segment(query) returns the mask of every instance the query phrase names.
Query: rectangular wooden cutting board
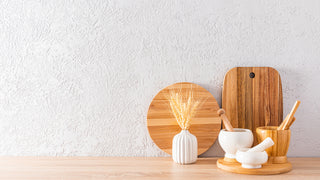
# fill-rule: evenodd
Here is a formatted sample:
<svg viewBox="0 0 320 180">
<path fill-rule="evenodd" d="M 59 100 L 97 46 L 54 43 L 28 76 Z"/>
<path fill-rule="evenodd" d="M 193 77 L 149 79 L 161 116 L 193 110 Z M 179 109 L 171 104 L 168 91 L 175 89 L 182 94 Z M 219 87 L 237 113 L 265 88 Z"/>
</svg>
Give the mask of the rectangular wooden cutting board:
<svg viewBox="0 0 320 180">
<path fill-rule="evenodd" d="M 234 127 L 251 129 L 254 135 L 255 143 L 256 145 L 256 136 L 255 131 L 257 127 L 264 126 L 279 126 L 283 119 L 283 102 L 281 78 L 277 70 L 270 67 L 235 67 L 226 73 L 224 80 L 222 99 L 222 106 L 225 110 L 228 117 Z"/>
</svg>

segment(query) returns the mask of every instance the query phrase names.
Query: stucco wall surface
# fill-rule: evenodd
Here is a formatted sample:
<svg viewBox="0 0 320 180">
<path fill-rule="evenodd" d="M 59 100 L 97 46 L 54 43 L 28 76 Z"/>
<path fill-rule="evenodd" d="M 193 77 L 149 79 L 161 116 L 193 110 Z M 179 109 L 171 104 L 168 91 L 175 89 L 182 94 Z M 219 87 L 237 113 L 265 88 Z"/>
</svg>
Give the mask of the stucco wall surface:
<svg viewBox="0 0 320 180">
<path fill-rule="evenodd" d="M 292 128 L 292 140 L 289 152 L 289 156 L 320 156 L 320 130 L 320 0 L 243 0 L 172 0 L 80 0 L 76 1 L 60 0 L 30 0 L 26 1 L 4 0 L 0 2 L 0 155 L 91 156 L 167 156 L 150 139 L 146 125 L 146 117 L 149 104 L 158 91 L 171 84 L 183 81 L 197 83 L 211 92 L 221 105 L 221 95 L 224 75 L 229 69 L 239 66 L 270 66 L 276 68 L 282 77 L 285 114 L 289 112 L 296 99 L 300 99 L 302 103 L 296 115 L 297 119 Z M 222 151 L 216 143 L 204 156 L 223 155 Z"/>
</svg>

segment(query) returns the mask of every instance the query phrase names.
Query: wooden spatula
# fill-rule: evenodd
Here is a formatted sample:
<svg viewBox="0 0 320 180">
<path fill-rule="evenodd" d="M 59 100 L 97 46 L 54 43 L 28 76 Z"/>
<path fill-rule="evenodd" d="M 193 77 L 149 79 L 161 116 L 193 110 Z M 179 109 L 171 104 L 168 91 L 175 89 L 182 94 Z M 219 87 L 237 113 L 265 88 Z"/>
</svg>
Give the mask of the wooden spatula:
<svg viewBox="0 0 320 180">
<path fill-rule="evenodd" d="M 292 124 L 294 121 L 295 120 L 294 115 L 298 108 L 301 102 L 299 100 L 297 101 L 296 102 L 291 111 L 287 116 L 286 118 L 281 124 L 278 128 L 278 130 L 282 130 L 289 129 L 289 128 Z"/>
</svg>

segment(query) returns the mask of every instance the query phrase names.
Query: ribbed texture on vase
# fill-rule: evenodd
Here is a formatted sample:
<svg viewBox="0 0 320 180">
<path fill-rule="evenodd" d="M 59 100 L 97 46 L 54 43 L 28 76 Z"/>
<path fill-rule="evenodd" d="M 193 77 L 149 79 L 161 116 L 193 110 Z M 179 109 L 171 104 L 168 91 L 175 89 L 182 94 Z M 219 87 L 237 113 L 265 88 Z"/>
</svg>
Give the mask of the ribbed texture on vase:
<svg viewBox="0 0 320 180">
<path fill-rule="evenodd" d="M 197 158 L 197 148 L 198 150 L 197 138 L 187 130 L 182 130 L 180 133 L 174 136 L 172 146 L 172 157 L 175 162 L 181 164 L 188 164 L 196 162 Z"/>
</svg>

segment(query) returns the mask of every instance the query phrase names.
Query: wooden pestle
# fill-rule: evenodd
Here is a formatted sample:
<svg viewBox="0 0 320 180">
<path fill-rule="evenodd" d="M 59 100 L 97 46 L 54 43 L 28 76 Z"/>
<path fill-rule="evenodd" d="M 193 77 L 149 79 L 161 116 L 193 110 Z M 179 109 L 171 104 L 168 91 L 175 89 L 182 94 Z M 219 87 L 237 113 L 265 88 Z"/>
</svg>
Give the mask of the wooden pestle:
<svg viewBox="0 0 320 180">
<path fill-rule="evenodd" d="M 230 122 L 225 114 L 225 110 L 223 109 L 219 109 L 217 112 L 219 116 L 220 116 L 223 121 L 223 123 L 225 126 L 227 130 L 228 131 L 234 132 L 232 131 L 234 131 L 232 126 Z"/>
<path fill-rule="evenodd" d="M 295 120 L 294 115 L 301 102 L 299 100 L 297 101 L 296 102 L 291 111 L 287 116 L 286 118 L 281 124 L 278 128 L 278 130 L 282 130 L 289 129 L 289 128 L 292 124 L 294 120 Z"/>
</svg>

